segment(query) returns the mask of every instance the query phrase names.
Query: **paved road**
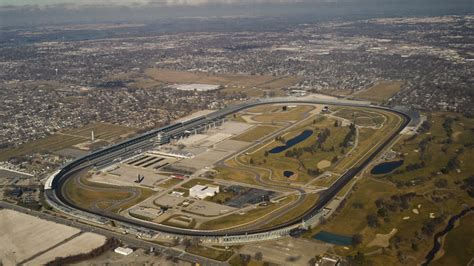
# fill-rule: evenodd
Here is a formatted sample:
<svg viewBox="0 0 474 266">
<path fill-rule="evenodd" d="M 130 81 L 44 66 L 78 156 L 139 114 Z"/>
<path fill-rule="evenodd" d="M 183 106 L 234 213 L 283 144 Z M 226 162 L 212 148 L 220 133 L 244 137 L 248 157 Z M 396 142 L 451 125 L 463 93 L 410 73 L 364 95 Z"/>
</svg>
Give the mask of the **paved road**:
<svg viewBox="0 0 474 266">
<path fill-rule="evenodd" d="M 0 207 L 13 210 L 40 218 L 46 220 L 66 225 L 77 228 L 85 232 L 90 232 L 100 234 L 110 238 L 113 237 L 118 239 L 127 245 L 138 248 L 149 249 L 152 247 L 157 251 L 163 254 L 179 258 L 184 260 L 201 264 L 201 265 L 218 266 L 229 265 L 225 262 L 221 262 L 185 252 L 176 248 L 168 247 L 136 238 L 131 235 L 126 235 L 114 232 L 90 225 L 52 215 L 42 212 L 32 210 L 9 203 L 0 201 Z"/>
</svg>

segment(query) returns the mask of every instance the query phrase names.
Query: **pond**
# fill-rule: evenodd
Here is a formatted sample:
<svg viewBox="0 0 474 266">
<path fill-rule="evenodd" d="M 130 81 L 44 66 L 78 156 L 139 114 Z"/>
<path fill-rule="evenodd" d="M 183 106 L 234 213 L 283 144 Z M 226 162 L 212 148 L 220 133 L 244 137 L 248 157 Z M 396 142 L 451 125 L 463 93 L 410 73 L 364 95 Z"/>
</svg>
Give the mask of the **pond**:
<svg viewBox="0 0 474 266">
<path fill-rule="evenodd" d="M 377 175 L 382 174 L 386 174 L 391 172 L 402 165 L 404 162 L 404 160 L 400 160 L 398 161 L 394 161 L 381 163 L 372 168 L 371 173 L 372 174 Z"/>
<path fill-rule="evenodd" d="M 284 171 L 283 174 L 284 176 L 288 178 L 292 176 L 294 173 L 295 172 L 290 171 L 286 170 L 288 171 Z"/>
<path fill-rule="evenodd" d="M 311 130 L 304 130 L 302 133 L 295 137 L 287 141 L 286 141 L 285 145 L 275 147 L 268 152 L 274 154 L 276 153 L 279 153 L 305 140 L 313 134 L 313 131 Z"/>
<path fill-rule="evenodd" d="M 345 236 L 328 232 L 324 231 L 322 231 L 313 236 L 313 239 L 319 240 L 328 243 L 336 245 L 344 246 L 348 246 L 351 245 L 352 241 L 352 237 Z"/>
</svg>

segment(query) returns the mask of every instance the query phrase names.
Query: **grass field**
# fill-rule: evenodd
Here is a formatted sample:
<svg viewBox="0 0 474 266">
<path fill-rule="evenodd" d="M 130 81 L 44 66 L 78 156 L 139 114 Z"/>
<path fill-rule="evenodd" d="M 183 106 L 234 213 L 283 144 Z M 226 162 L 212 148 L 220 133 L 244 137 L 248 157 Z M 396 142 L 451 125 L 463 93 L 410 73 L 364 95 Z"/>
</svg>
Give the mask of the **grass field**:
<svg viewBox="0 0 474 266">
<path fill-rule="evenodd" d="M 357 125 L 362 126 L 369 126 L 378 127 L 382 126 L 385 121 L 385 117 L 381 113 L 367 110 L 360 109 L 346 108 L 341 108 L 332 114 L 334 115 L 348 120 Z"/>
<path fill-rule="evenodd" d="M 74 135 L 72 136 L 84 137 L 89 140 L 91 136 L 91 131 L 94 131 L 94 135 L 96 139 L 100 139 L 109 142 L 113 142 L 120 139 L 128 137 L 136 133 L 136 129 L 128 127 L 106 123 L 93 123 L 77 129 L 66 130 L 60 133 L 61 134 Z"/>
<path fill-rule="evenodd" d="M 164 188 L 170 188 L 177 184 L 181 182 L 182 180 L 174 178 L 170 178 L 166 180 L 165 181 L 160 183 L 158 186 Z"/>
<path fill-rule="evenodd" d="M 216 219 L 208 221 L 202 224 L 198 229 L 206 229 L 210 230 L 221 229 L 240 225 L 244 225 L 247 223 L 254 221 L 259 218 L 263 217 L 271 212 L 276 210 L 297 199 L 294 195 L 286 198 L 278 203 L 272 204 L 265 207 L 258 207 L 249 211 L 242 215 L 240 214 L 232 214 Z"/>
<path fill-rule="evenodd" d="M 61 135 L 56 134 L 37 140 L 31 141 L 27 143 L 23 144 L 16 148 L 12 148 L 0 149 L 0 161 L 2 161 L 12 157 L 21 156 L 34 153 L 45 153 L 54 152 L 66 148 L 68 148 L 85 141 L 85 139 L 81 137 Z"/>
<path fill-rule="evenodd" d="M 254 176 L 251 172 L 239 169 L 231 168 L 230 167 L 237 167 L 237 164 L 232 160 L 228 160 L 227 162 L 226 160 L 226 165 L 231 166 L 229 167 L 218 167 L 214 169 L 217 171 L 217 175 L 213 177 L 216 179 L 221 179 L 234 181 L 246 183 L 252 185 L 257 185 Z"/>
<path fill-rule="evenodd" d="M 136 129 L 120 126 L 104 123 L 94 123 L 81 128 L 66 130 L 62 132 L 48 136 L 44 138 L 28 142 L 15 148 L 0 149 L 0 161 L 17 156 L 21 156 L 33 153 L 52 153 L 66 148 L 70 148 L 77 144 L 85 142 L 90 140 L 91 132 L 93 129 L 94 131 L 96 139 L 102 139 L 110 142 L 127 137 L 135 133 Z"/>
<path fill-rule="evenodd" d="M 474 214 L 470 213 L 472 214 L 466 216 L 461 219 L 458 226 L 448 233 L 443 243 L 443 249 L 444 253 L 442 257 L 432 263 L 432 265 L 439 266 L 464 265 L 468 265 L 469 261 L 474 257 Z"/>
<path fill-rule="evenodd" d="M 247 141 L 249 142 L 258 140 L 263 137 L 268 135 L 280 129 L 280 127 L 268 125 L 260 125 L 255 127 L 233 138 L 234 140 Z"/>
<path fill-rule="evenodd" d="M 271 227 L 276 225 L 281 224 L 295 217 L 298 217 L 306 212 L 311 207 L 315 204 L 319 197 L 317 194 L 313 193 L 311 194 L 307 194 L 307 196 L 303 202 L 295 208 L 292 209 L 288 212 L 280 217 L 277 218 L 273 220 L 266 224 L 263 228 L 271 228 Z"/>
<path fill-rule="evenodd" d="M 298 106 L 290 109 L 286 111 L 281 111 L 263 114 L 254 116 L 253 120 L 260 122 L 272 123 L 273 122 L 282 122 L 295 121 L 303 119 L 306 113 L 314 109 L 314 107 L 312 106 L 304 105 L 300 105 Z"/>
<path fill-rule="evenodd" d="M 140 190 L 140 196 L 131 198 L 132 192 L 126 190 L 132 188 L 126 187 L 121 187 L 92 182 L 85 177 L 81 177 L 82 183 L 91 188 L 91 189 L 80 187 L 76 184 L 74 179 L 68 180 L 64 187 L 65 193 L 71 201 L 82 207 L 89 208 L 96 206 L 103 209 L 111 207 L 112 203 L 126 200 L 121 204 L 109 210 L 114 212 L 120 209 L 126 209 L 144 200 L 154 194 L 155 192 L 149 189 L 137 188 L 133 188 Z"/>
<path fill-rule="evenodd" d="M 223 250 L 217 249 L 201 246 L 196 245 L 192 245 L 187 248 L 186 249 L 187 252 L 201 256 L 209 258 L 220 261 L 226 261 L 235 253 L 231 250 Z"/>
<path fill-rule="evenodd" d="M 181 185 L 184 188 L 191 188 L 196 185 L 214 185 L 214 182 L 211 180 L 198 178 L 194 178 L 185 183 Z"/>
<path fill-rule="evenodd" d="M 382 81 L 369 88 L 358 93 L 354 94 L 354 97 L 371 101 L 376 102 L 383 102 L 391 97 L 399 91 L 405 82 L 403 81 Z"/>
</svg>

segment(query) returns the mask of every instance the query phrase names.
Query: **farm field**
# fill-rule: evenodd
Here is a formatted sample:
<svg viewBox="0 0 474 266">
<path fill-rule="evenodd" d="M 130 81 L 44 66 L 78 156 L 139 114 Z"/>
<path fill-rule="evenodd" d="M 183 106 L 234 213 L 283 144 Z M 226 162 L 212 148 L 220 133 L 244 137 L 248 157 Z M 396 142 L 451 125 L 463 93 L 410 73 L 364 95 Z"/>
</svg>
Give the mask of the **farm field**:
<svg viewBox="0 0 474 266">
<path fill-rule="evenodd" d="M 353 95 L 354 97 L 375 102 L 383 102 L 390 98 L 399 91 L 405 82 L 403 81 L 382 81 L 369 88 Z"/>
<path fill-rule="evenodd" d="M 50 250 L 38 257 L 25 264 L 26 265 L 44 265 L 54 260 L 59 255 L 62 257 L 66 257 L 83 253 L 87 253 L 100 246 L 104 244 L 106 240 L 104 236 L 86 232 L 72 239 L 61 245 Z"/>
<path fill-rule="evenodd" d="M 4 265 L 16 265 L 23 263 L 26 265 L 42 265 L 55 259 L 58 255 L 65 256 L 72 254 L 86 253 L 92 249 L 100 246 L 106 241 L 104 236 L 91 233 L 82 233 L 79 229 L 41 219 L 36 217 L 3 208 L 0 212 L 0 262 Z"/>
</svg>

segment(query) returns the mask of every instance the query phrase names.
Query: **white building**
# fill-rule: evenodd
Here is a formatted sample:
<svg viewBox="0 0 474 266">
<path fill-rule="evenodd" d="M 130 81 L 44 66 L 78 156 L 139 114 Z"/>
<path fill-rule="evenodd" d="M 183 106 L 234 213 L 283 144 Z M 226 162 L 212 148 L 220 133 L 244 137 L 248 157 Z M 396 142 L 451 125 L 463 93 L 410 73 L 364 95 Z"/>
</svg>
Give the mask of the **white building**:
<svg viewBox="0 0 474 266">
<path fill-rule="evenodd" d="M 118 247 L 113 251 L 119 254 L 127 256 L 131 254 L 132 252 L 133 254 L 133 250 L 130 248 Z"/>
<path fill-rule="evenodd" d="M 207 197 L 211 197 L 218 193 L 219 193 L 219 187 L 217 186 L 210 186 L 198 185 L 194 185 L 189 191 L 190 198 L 191 197 L 197 198 L 199 199 L 203 199 Z"/>
</svg>

